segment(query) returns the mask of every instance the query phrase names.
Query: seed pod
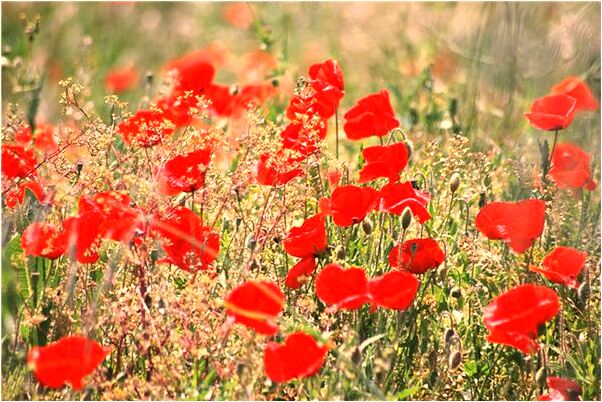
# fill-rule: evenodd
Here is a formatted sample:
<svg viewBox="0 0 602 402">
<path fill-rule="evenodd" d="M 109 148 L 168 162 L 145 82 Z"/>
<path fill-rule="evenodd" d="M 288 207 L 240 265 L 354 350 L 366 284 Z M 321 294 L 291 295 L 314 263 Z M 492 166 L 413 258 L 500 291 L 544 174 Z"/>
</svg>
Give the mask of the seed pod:
<svg viewBox="0 0 602 402">
<path fill-rule="evenodd" d="M 450 296 L 456 299 L 459 299 L 462 295 L 461 290 L 459 287 L 455 286 L 450 291 Z"/>
<path fill-rule="evenodd" d="M 362 222 L 362 228 L 364 232 L 366 235 L 370 235 L 372 233 L 373 229 L 373 225 L 371 221 L 367 218 L 365 218 Z"/>
<path fill-rule="evenodd" d="M 237 217 L 235 221 L 236 228 L 238 228 L 242 222 L 242 219 L 239 217 Z"/>
<path fill-rule="evenodd" d="M 402 214 L 401 221 L 403 229 L 406 230 L 410 225 L 412 220 L 412 216 L 411 211 L 409 208 L 410 207 L 406 207 L 403 212 Z"/>
<path fill-rule="evenodd" d="M 446 346 L 449 346 L 454 336 L 456 335 L 454 330 L 451 328 L 447 328 L 444 332 L 443 337 L 444 343 L 445 341 Z"/>
<path fill-rule="evenodd" d="M 486 204 L 486 194 L 484 192 L 479 194 L 479 208 L 483 208 Z"/>
<path fill-rule="evenodd" d="M 247 236 L 246 243 L 247 246 L 250 250 L 254 250 L 256 246 L 257 241 L 254 235 L 252 233 Z"/>
<path fill-rule="evenodd" d="M 458 173 L 454 173 L 451 177 L 450 182 L 450 190 L 453 195 L 457 190 L 459 188 L 460 182 L 460 176 Z"/>
<path fill-rule="evenodd" d="M 452 370 L 458 368 L 461 363 L 463 358 L 462 353 L 456 350 L 451 353 L 448 360 L 449 368 Z"/>
<path fill-rule="evenodd" d="M 335 249 L 334 251 L 336 258 L 340 260 L 344 260 L 346 257 L 346 251 L 344 247 L 340 245 L 338 245 Z"/>
</svg>

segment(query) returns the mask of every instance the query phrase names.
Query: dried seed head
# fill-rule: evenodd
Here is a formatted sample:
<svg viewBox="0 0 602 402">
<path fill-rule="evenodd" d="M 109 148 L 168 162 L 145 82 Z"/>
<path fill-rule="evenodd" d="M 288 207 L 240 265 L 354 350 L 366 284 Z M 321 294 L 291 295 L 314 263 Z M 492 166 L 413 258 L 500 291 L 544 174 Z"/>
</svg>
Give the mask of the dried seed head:
<svg viewBox="0 0 602 402">
<path fill-rule="evenodd" d="M 452 194 L 453 194 L 458 190 L 460 183 L 460 176 L 458 173 L 454 173 L 451 177 L 449 187 Z"/>
<path fill-rule="evenodd" d="M 452 370 L 458 368 L 461 363 L 463 358 L 462 353 L 456 350 L 451 353 L 448 360 L 449 368 Z"/>
<path fill-rule="evenodd" d="M 401 221 L 403 229 L 406 230 L 410 225 L 412 220 L 412 216 L 411 211 L 407 206 L 403 211 Z"/>
<path fill-rule="evenodd" d="M 366 235 L 370 235 L 372 233 L 373 229 L 373 223 L 367 218 L 365 218 L 362 222 L 362 228 L 363 230 Z"/>
</svg>

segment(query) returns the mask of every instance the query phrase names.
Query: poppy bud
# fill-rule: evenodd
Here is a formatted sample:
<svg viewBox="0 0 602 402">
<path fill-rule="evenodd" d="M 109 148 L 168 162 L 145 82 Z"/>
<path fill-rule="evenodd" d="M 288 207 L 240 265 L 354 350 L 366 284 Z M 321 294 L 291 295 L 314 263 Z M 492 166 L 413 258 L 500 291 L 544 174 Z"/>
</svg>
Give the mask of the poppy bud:
<svg viewBox="0 0 602 402">
<path fill-rule="evenodd" d="M 410 111 L 410 124 L 412 127 L 419 123 L 419 116 L 417 110 L 413 108 L 411 108 Z"/>
<path fill-rule="evenodd" d="M 484 192 L 479 194 L 479 204 L 478 202 L 479 208 L 483 208 L 486 204 L 486 195 Z"/>
<path fill-rule="evenodd" d="M 362 228 L 363 230 L 366 235 L 370 235 L 372 233 L 373 229 L 373 225 L 371 221 L 369 219 L 365 218 L 362 222 Z"/>
<path fill-rule="evenodd" d="M 463 357 L 461 352 L 457 351 L 453 351 L 450 355 L 448 360 L 449 368 L 452 370 L 456 369 L 461 363 Z"/>
<path fill-rule="evenodd" d="M 362 355 L 359 349 L 360 348 L 355 348 L 355 349 L 352 354 L 351 359 L 351 360 L 355 365 L 359 365 L 361 363 L 362 359 Z"/>
<path fill-rule="evenodd" d="M 147 71 L 145 76 L 147 84 L 150 85 L 152 84 L 154 77 L 153 72 L 151 71 Z"/>
<path fill-rule="evenodd" d="M 243 220 L 239 217 L 237 217 L 235 221 L 236 228 L 238 228 L 240 225 L 242 221 Z"/>
<path fill-rule="evenodd" d="M 545 367 L 542 366 L 536 373 L 535 378 L 536 382 L 538 383 L 542 383 L 544 379 L 545 373 Z"/>
<path fill-rule="evenodd" d="M 489 187 L 491 183 L 491 177 L 488 175 L 486 175 L 483 180 L 483 184 L 487 187 Z"/>
<path fill-rule="evenodd" d="M 443 337 L 445 343 L 448 347 L 452 340 L 455 335 L 455 331 L 451 328 L 447 328 L 444 332 Z"/>
<path fill-rule="evenodd" d="M 589 286 L 588 286 L 587 282 L 584 282 L 579 286 L 578 291 L 578 297 L 581 303 L 585 303 L 585 302 L 589 296 L 590 292 Z"/>
<path fill-rule="evenodd" d="M 412 220 L 412 216 L 411 211 L 408 206 L 403 211 L 401 220 L 402 226 L 402 227 L 405 231 L 410 225 Z"/>
<path fill-rule="evenodd" d="M 450 100 L 448 109 L 451 117 L 454 118 L 457 114 L 458 106 L 458 102 L 456 98 L 455 98 L 450 99 Z"/>
<path fill-rule="evenodd" d="M 340 245 L 338 245 L 334 250 L 336 258 L 337 258 L 340 260 L 344 260 L 346 256 L 346 251 L 344 247 Z"/>
<path fill-rule="evenodd" d="M 450 292 L 450 296 L 456 299 L 459 299 L 462 295 L 460 288 L 456 286 L 457 287 L 452 288 Z"/>
<path fill-rule="evenodd" d="M 229 94 L 232 95 L 237 95 L 239 93 L 239 89 L 237 85 L 231 85 L 229 89 Z"/>
<path fill-rule="evenodd" d="M 406 139 L 403 142 L 406 147 L 408 155 L 408 159 L 410 158 L 412 154 L 413 146 L 412 142 Z"/>
<path fill-rule="evenodd" d="M 276 88 L 280 86 L 280 84 L 279 80 L 275 78 L 271 82 L 272 86 Z"/>
<path fill-rule="evenodd" d="M 256 246 L 257 241 L 254 235 L 253 234 L 249 234 L 247 237 L 246 242 L 247 246 L 250 250 L 254 250 Z"/>
<path fill-rule="evenodd" d="M 454 194 L 457 190 L 459 188 L 460 182 L 460 177 L 458 173 L 454 173 L 451 177 L 450 182 L 450 187 L 449 187 L 452 194 Z"/>
</svg>

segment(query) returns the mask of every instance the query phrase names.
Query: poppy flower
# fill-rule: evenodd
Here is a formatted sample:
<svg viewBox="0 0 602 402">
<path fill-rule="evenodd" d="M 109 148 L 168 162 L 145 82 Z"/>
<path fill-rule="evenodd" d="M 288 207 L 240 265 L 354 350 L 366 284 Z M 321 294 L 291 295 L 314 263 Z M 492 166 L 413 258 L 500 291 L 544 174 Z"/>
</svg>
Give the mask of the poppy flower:
<svg viewBox="0 0 602 402">
<path fill-rule="evenodd" d="M 379 199 L 378 210 L 401 216 L 406 207 L 410 209 L 413 215 L 417 217 L 421 224 L 432 218 L 427 208 L 430 197 L 428 194 L 415 189 L 410 181 L 401 183 L 389 183 L 382 188 L 379 193 Z"/>
<path fill-rule="evenodd" d="M 338 264 L 331 263 L 324 267 L 318 274 L 315 281 L 315 288 L 316 294 L 322 302 L 337 309 L 353 310 L 360 308 L 363 304 L 369 300 L 368 287 L 368 281 L 364 269 L 356 267 L 345 269 L 341 268 Z"/>
<path fill-rule="evenodd" d="M 101 239 L 99 229 L 103 220 L 103 216 L 95 213 L 81 213 L 76 216 L 67 218 L 63 222 L 63 226 L 67 239 L 67 251 L 72 258 L 83 264 L 94 263 L 99 259 L 98 249 Z"/>
<path fill-rule="evenodd" d="M 67 239 L 65 233 L 53 224 L 40 222 L 34 222 L 23 231 L 21 239 L 21 246 L 25 255 L 44 257 L 50 259 L 55 259 L 65 254 L 67 249 Z"/>
<path fill-rule="evenodd" d="M 289 255 L 302 258 L 315 257 L 319 255 L 326 249 L 327 245 L 325 222 L 324 218 L 320 213 L 305 220 L 301 226 L 292 228 L 283 242 L 285 250 Z"/>
<path fill-rule="evenodd" d="M 391 249 L 388 259 L 391 266 L 415 274 L 422 274 L 431 269 L 435 269 L 445 260 L 445 255 L 435 240 L 428 238 L 423 239 L 406 240 L 401 246 L 397 245 Z"/>
<path fill-rule="evenodd" d="M 301 260 L 296 264 L 289 270 L 285 279 L 285 284 L 288 288 L 293 289 L 297 289 L 303 285 L 309 278 L 314 272 L 316 268 L 316 259 L 312 257 L 308 257 Z"/>
<path fill-rule="evenodd" d="M 314 91 L 314 98 L 316 98 L 318 103 L 329 105 L 330 109 L 337 110 L 341 99 L 344 95 L 344 82 L 343 73 L 337 61 L 331 59 L 324 62 L 315 64 L 309 67 L 309 72 L 310 84 Z"/>
<path fill-rule="evenodd" d="M 324 198 L 320 199 L 319 206 L 321 213 L 332 216 L 334 222 L 337 226 L 346 227 L 361 222 L 374 208 L 376 204 L 378 196 L 378 192 L 370 187 L 359 187 L 352 185 L 338 186 L 332 193 L 330 199 Z"/>
<path fill-rule="evenodd" d="M 50 202 L 42 186 L 38 181 L 32 180 L 28 180 L 23 182 L 16 187 L 6 193 L 5 200 L 6 206 L 11 209 L 23 204 L 28 189 L 38 201 L 39 203 L 46 204 Z"/>
<path fill-rule="evenodd" d="M 269 154 L 262 154 L 258 162 L 256 179 L 259 184 L 273 186 L 281 186 L 302 175 L 304 171 L 300 168 L 295 168 L 290 166 L 294 161 L 291 157 L 287 157 L 281 149 L 272 159 Z"/>
<path fill-rule="evenodd" d="M 164 67 L 164 71 L 171 71 L 175 70 L 177 73 L 177 80 L 172 93 L 181 95 L 188 91 L 192 91 L 196 95 L 201 95 L 204 88 L 210 85 L 215 75 L 215 69 L 209 61 L 207 55 L 206 51 L 200 50 L 201 51 L 192 52 L 183 56 L 170 61 Z"/>
<path fill-rule="evenodd" d="M 34 169 L 35 169 L 37 162 L 35 155 L 31 150 L 20 145 L 8 144 L 2 144 L 1 163 L 2 174 L 8 179 L 19 178 L 24 178 L 35 173 Z"/>
<path fill-rule="evenodd" d="M 179 155 L 166 162 L 158 171 L 156 176 L 158 191 L 162 194 L 170 196 L 176 195 L 182 192 L 193 192 L 203 187 L 205 179 L 205 175 L 211 156 L 211 150 L 208 148 L 203 148 L 183 155 Z"/>
<path fill-rule="evenodd" d="M 275 321 L 277 317 L 283 310 L 284 299 L 284 295 L 277 285 L 268 281 L 260 281 L 250 280 L 238 286 L 229 294 L 225 300 L 228 316 L 234 317 L 235 321 L 253 329 L 259 333 L 271 336 L 277 333 L 279 328 Z"/>
<path fill-rule="evenodd" d="M 252 5 L 248 3 L 239 2 L 227 3 L 229 4 L 224 5 L 223 14 L 224 19 L 236 28 L 245 29 L 249 27 L 253 21 L 254 17 L 251 9 Z"/>
<path fill-rule="evenodd" d="M 556 144 L 552 157 L 551 167 L 549 171 L 549 175 L 559 188 L 569 188 L 573 189 L 584 188 L 592 192 L 598 186 L 592 179 L 590 167 L 590 158 L 588 154 L 576 145 L 566 143 Z"/>
<path fill-rule="evenodd" d="M 132 88 L 137 84 L 139 77 L 138 71 L 135 67 L 132 66 L 128 67 L 120 68 L 109 71 L 106 75 L 105 80 L 105 87 L 109 92 L 117 94 L 124 92 Z"/>
<path fill-rule="evenodd" d="M 312 336 L 302 332 L 296 332 L 286 336 L 283 344 L 279 344 L 275 342 L 268 343 L 264 352 L 264 365 L 266 376 L 272 381 L 278 383 L 286 382 L 298 378 L 303 378 L 311 376 L 317 373 L 324 363 L 325 357 L 328 351 L 328 347 L 324 345 L 319 345 Z"/>
<path fill-rule="evenodd" d="M 327 177 L 329 191 L 332 192 L 338 187 L 342 176 L 342 172 L 337 169 L 333 169 L 328 171 L 326 175 Z"/>
<path fill-rule="evenodd" d="M 369 292 L 371 299 L 372 308 L 381 307 L 397 310 L 405 310 L 410 306 L 416 294 L 419 287 L 419 282 L 417 278 L 409 272 L 399 271 L 391 271 L 381 276 L 373 278 L 369 282 Z"/>
<path fill-rule="evenodd" d="M 582 387 L 576 382 L 572 380 L 560 377 L 546 377 L 546 383 L 550 389 L 550 393 L 542 395 L 538 397 L 538 401 L 576 401 L 581 400 Z"/>
<path fill-rule="evenodd" d="M 542 267 L 530 266 L 530 269 L 535 272 L 539 272 L 552 282 L 563 284 L 570 287 L 578 288 L 577 278 L 588 257 L 587 253 L 581 252 L 571 247 L 558 246 L 551 253 L 545 256 L 542 262 Z"/>
<path fill-rule="evenodd" d="M 581 78 L 573 76 L 569 76 L 562 81 L 551 88 L 551 94 L 563 94 L 571 97 L 576 100 L 575 111 L 594 111 L 598 109 L 599 104 L 592 92 L 585 82 Z"/>
<path fill-rule="evenodd" d="M 160 110 L 139 110 L 133 116 L 119 124 L 118 128 L 118 132 L 123 138 L 126 143 L 142 147 L 150 147 L 160 143 L 164 138 L 174 134 L 174 125 L 171 121 L 167 119 L 165 113 Z"/>
<path fill-rule="evenodd" d="M 383 146 L 379 145 L 366 148 L 362 151 L 362 156 L 366 162 L 360 172 L 359 183 L 363 183 L 371 181 L 381 177 L 388 178 L 390 182 L 395 182 L 399 180 L 400 174 L 407 165 L 409 158 L 409 153 L 405 143 L 397 143 L 387 146 Z"/>
<path fill-rule="evenodd" d="M 547 131 L 561 130 L 567 128 L 572 122 L 574 117 L 576 101 L 573 97 L 561 94 L 556 95 L 549 95 L 536 99 L 530 107 L 530 112 L 524 114 L 531 125 L 535 128 Z"/>
<path fill-rule="evenodd" d="M 320 119 L 318 121 L 298 122 L 291 123 L 281 132 L 282 146 L 283 148 L 293 150 L 306 157 L 316 152 L 319 148 L 319 142 L 326 137 L 326 123 Z"/>
<path fill-rule="evenodd" d="M 187 207 L 177 207 L 163 216 L 153 217 L 151 221 L 151 227 L 159 236 L 162 247 L 167 255 L 163 262 L 171 263 L 188 272 L 194 272 L 208 269 L 210 264 L 216 259 L 220 249 L 219 236 L 210 227 L 204 226 L 201 218 Z"/>
<path fill-rule="evenodd" d="M 532 353 L 539 349 L 536 340 L 539 325 L 543 324 L 558 314 L 560 307 L 558 296 L 553 290 L 543 286 L 525 284 L 514 288 L 497 297 L 484 308 L 484 322 L 489 332 L 488 341 L 514 347 L 527 354 Z"/>
<path fill-rule="evenodd" d="M 492 240 L 502 240 L 508 244 L 516 253 L 522 253 L 528 249 L 538 237 L 542 234 L 545 221 L 545 202 L 537 199 L 529 199 L 516 202 L 493 202 L 482 208 L 477 215 L 475 220 L 475 224 L 479 231 Z"/>
<path fill-rule="evenodd" d="M 313 88 L 308 88 L 303 93 L 295 95 L 290 100 L 285 113 L 287 118 L 294 122 L 299 122 L 308 117 L 306 116 L 318 116 L 326 120 L 333 116 L 335 114 L 338 104 L 334 104 L 329 100 L 319 96 Z"/>
<path fill-rule="evenodd" d="M 51 124 L 45 123 L 43 124 L 39 124 L 37 125 L 33 134 L 34 147 L 40 151 L 46 153 L 50 153 L 54 152 L 58 150 L 58 145 L 57 140 L 55 134 L 56 128 Z"/>
<path fill-rule="evenodd" d="M 169 122 L 173 123 L 174 128 L 181 128 L 186 127 L 192 124 L 196 113 L 198 113 L 197 109 L 199 102 L 198 96 L 191 93 L 179 94 L 178 93 L 160 97 L 155 100 L 157 108 L 161 111 L 164 119 Z"/>
<path fill-rule="evenodd" d="M 33 134 L 29 125 L 20 125 L 15 132 L 14 136 L 14 140 L 17 144 L 25 146 L 29 145 L 33 138 Z"/>
<path fill-rule="evenodd" d="M 40 383 L 47 387 L 54 388 L 59 388 L 67 384 L 71 386 L 76 390 L 80 390 L 84 387 L 83 378 L 93 373 L 110 352 L 110 348 L 101 346 L 96 342 L 83 336 L 67 336 L 46 346 L 35 346 L 27 353 L 27 363 L 33 370 L 36 377 Z"/>
<path fill-rule="evenodd" d="M 396 118 L 390 102 L 388 90 L 381 90 L 380 92 L 370 95 L 359 100 L 356 105 L 349 110 L 344 116 L 346 121 L 344 125 L 344 130 L 349 140 L 358 140 L 372 136 L 377 136 L 381 137 L 385 135 L 395 128 L 399 127 L 399 122 Z"/>
</svg>

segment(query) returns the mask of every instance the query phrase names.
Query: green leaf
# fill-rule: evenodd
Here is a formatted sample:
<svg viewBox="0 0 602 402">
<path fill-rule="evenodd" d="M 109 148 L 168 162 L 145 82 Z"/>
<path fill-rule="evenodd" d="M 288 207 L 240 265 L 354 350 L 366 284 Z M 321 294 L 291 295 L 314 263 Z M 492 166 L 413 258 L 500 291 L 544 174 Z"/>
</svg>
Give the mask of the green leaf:
<svg viewBox="0 0 602 402">
<path fill-rule="evenodd" d="M 396 395 L 397 400 L 404 400 L 410 397 L 415 394 L 420 390 L 420 386 L 415 386 L 404 390 L 400 392 Z"/>
</svg>

